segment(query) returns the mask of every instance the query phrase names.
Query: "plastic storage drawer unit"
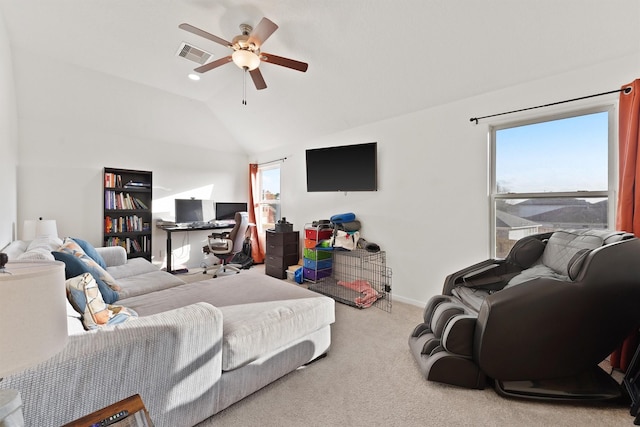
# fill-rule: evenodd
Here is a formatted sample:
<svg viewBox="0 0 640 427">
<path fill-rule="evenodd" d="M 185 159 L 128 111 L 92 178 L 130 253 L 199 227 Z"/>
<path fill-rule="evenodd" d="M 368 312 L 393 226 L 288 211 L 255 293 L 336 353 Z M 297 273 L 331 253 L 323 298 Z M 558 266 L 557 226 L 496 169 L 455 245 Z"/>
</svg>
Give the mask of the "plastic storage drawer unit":
<svg viewBox="0 0 640 427">
<path fill-rule="evenodd" d="M 316 270 L 305 267 L 303 267 L 303 277 L 306 279 L 314 281 L 319 280 L 319 279 L 331 276 L 331 274 L 332 270 L 330 268 L 321 270 Z"/>
<path fill-rule="evenodd" d="M 332 260 L 331 259 L 327 259 L 318 261 L 312 259 L 306 258 L 304 258 L 304 267 L 315 270 L 319 270 L 324 269 L 331 268 L 332 264 Z"/>
<path fill-rule="evenodd" d="M 309 259 L 314 260 L 318 260 L 329 259 L 333 256 L 331 251 L 321 250 L 314 250 L 309 248 L 305 248 L 303 252 L 303 257 Z"/>
<path fill-rule="evenodd" d="M 333 230 L 329 228 L 318 229 L 316 228 L 305 228 L 305 238 L 308 239 L 317 241 L 322 240 L 328 239 L 332 236 Z"/>
</svg>

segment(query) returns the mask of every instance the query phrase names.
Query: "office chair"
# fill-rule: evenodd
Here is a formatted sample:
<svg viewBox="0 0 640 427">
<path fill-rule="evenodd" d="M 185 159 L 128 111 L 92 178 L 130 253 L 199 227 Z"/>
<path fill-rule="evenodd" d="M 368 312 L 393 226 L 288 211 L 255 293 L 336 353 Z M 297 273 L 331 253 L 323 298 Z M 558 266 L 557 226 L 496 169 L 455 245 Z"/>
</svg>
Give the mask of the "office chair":
<svg viewBox="0 0 640 427">
<path fill-rule="evenodd" d="M 216 268 L 213 272 L 213 277 L 216 278 L 219 273 L 229 270 L 237 272 L 236 274 L 240 272 L 240 266 L 229 263 L 236 253 L 242 250 L 242 246 L 249 228 L 248 216 L 248 212 L 235 212 L 235 224 L 231 231 L 225 232 L 215 232 L 208 236 L 207 245 L 203 246 L 203 252 L 207 254 L 212 254 L 220 260 L 220 264 L 216 264 L 210 267 L 204 267 L 203 275 L 208 273 L 208 268 Z"/>
</svg>

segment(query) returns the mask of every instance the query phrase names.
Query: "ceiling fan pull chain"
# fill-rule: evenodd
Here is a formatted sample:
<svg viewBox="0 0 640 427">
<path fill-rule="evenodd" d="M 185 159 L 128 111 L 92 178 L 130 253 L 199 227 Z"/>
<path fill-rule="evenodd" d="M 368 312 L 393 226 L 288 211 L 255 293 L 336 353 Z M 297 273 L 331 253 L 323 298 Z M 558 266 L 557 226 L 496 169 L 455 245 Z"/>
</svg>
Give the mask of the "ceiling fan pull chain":
<svg viewBox="0 0 640 427">
<path fill-rule="evenodd" d="M 245 67 L 243 75 L 243 97 L 242 104 L 246 106 L 247 105 L 246 96 L 246 80 L 247 70 Z"/>
</svg>

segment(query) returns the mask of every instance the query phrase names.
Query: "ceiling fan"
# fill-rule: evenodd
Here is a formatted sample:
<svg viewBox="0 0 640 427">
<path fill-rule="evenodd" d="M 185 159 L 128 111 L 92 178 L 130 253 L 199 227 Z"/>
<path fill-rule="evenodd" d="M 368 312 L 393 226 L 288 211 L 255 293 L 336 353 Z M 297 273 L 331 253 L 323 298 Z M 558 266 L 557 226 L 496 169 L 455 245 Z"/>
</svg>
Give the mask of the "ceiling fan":
<svg viewBox="0 0 640 427">
<path fill-rule="evenodd" d="M 206 64 L 194 69 L 197 73 L 203 73 L 233 61 L 240 68 L 249 72 L 257 90 L 265 89 L 267 85 L 259 69 L 260 62 L 266 62 L 303 72 L 307 70 L 309 64 L 260 51 L 263 44 L 274 32 L 279 27 L 264 16 L 255 29 L 247 24 L 240 24 L 241 34 L 234 37 L 231 42 L 186 23 L 179 24 L 179 28 L 225 46 L 233 50 L 233 54 Z"/>
</svg>

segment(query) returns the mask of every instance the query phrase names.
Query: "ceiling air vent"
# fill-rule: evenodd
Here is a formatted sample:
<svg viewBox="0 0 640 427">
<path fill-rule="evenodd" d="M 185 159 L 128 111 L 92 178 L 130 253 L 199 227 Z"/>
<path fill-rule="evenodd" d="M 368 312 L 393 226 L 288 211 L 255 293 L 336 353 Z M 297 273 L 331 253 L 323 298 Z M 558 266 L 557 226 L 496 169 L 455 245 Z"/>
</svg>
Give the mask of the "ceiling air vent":
<svg viewBox="0 0 640 427">
<path fill-rule="evenodd" d="M 176 55 L 197 63 L 202 65 L 206 63 L 212 56 L 212 54 L 187 43 L 183 42 L 180 47 Z"/>
</svg>

